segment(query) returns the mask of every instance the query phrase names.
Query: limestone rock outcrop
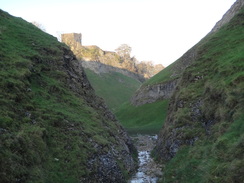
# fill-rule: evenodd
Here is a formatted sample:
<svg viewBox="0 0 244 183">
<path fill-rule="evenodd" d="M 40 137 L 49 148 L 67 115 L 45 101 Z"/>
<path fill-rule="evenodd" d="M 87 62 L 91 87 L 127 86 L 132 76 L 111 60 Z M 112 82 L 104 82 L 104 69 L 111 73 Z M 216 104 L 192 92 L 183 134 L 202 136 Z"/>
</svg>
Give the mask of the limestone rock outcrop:
<svg viewBox="0 0 244 183">
<path fill-rule="evenodd" d="M 91 70 L 97 74 L 100 74 L 113 72 L 117 72 L 129 77 L 133 78 L 141 82 L 144 82 L 145 80 L 145 78 L 141 75 L 139 75 L 126 69 L 119 68 L 104 64 L 100 62 L 94 61 L 88 61 L 90 62 L 85 61 L 81 61 L 81 63 L 83 67 Z"/>
<path fill-rule="evenodd" d="M 178 80 L 176 79 L 171 81 L 159 84 L 144 86 L 137 90 L 137 91 L 131 99 L 131 103 L 136 106 L 139 106 L 144 104 L 156 102 L 158 100 L 169 99 L 172 95 L 176 87 L 177 83 Z"/>
<path fill-rule="evenodd" d="M 118 52 L 109 51 L 105 51 L 100 48 L 97 46 L 93 45 L 89 46 L 85 46 L 81 45 L 81 35 L 76 33 L 70 33 L 66 34 L 62 34 L 62 42 L 63 42 L 70 47 L 70 48 L 74 53 L 79 60 L 88 62 L 90 61 L 94 62 L 99 62 L 105 65 L 116 67 L 123 70 L 129 70 L 127 71 L 132 72 L 135 74 L 139 75 L 138 77 L 142 76 L 147 79 L 150 78 L 159 72 L 163 69 L 164 69 L 163 65 L 159 64 L 155 65 L 151 62 L 139 62 L 133 57 L 128 56 L 128 57 L 124 58 L 117 53 Z"/>
<path fill-rule="evenodd" d="M 210 33 L 215 32 L 220 29 L 220 28 L 231 20 L 239 11 L 244 5 L 244 0 L 237 0 L 227 12 L 225 13 L 220 21 L 218 21 L 211 31 Z"/>
</svg>

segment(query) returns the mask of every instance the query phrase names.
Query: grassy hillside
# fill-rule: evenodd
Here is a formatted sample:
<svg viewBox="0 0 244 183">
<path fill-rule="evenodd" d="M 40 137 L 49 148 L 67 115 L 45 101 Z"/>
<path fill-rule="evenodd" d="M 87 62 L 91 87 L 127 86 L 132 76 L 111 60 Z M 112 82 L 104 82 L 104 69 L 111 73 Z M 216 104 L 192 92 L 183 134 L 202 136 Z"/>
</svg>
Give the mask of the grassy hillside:
<svg viewBox="0 0 244 183">
<path fill-rule="evenodd" d="M 170 77 L 172 74 L 172 70 L 177 63 L 177 61 L 173 63 L 172 64 L 165 68 L 161 71 L 151 78 L 147 80 L 143 83 L 142 87 L 144 86 L 153 85 L 157 84 L 162 83 L 171 79 L 174 79 L 178 77 L 173 77 L 175 78 Z"/>
<path fill-rule="evenodd" d="M 133 94 L 139 87 L 142 84 L 137 80 L 117 72 L 114 72 L 97 74 L 89 69 L 85 69 L 88 78 L 92 85 L 95 90 L 96 94 L 104 98 L 110 109 L 115 112 L 117 117 L 123 126 L 131 135 L 139 133 L 142 134 L 154 134 L 158 133 L 163 124 L 164 119 L 165 120 L 167 111 L 168 101 L 161 101 L 151 104 L 147 104 L 142 106 L 136 107 L 132 105 L 128 102 Z"/>
<path fill-rule="evenodd" d="M 106 101 L 106 103 L 112 111 L 116 111 L 118 108 L 120 106 L 125 102 L 129 100 L 133 93 L 138 89 L 141 84 L 142 83 L 137 80 L 117 72 L 112 72 L 97 74 L 89 69 L 85 69 L 85 71 L 89 80 L 90 81 L 92 86 L 95 90 L 96 94 L 101 97 Z"/>
<path fill-rule="evenodd" d="M 133 163 L 130 152 L 133 148 L 128 138 L 121 127 L 114 119 L 113 115 L 108 111 L 100 98 L 96 97 L 78 61 L 74 59 L 74 56 L 67 46 L 58 42 L 57 39 L 43 32 L 34 26 L 20 18 L 15 18 L 0 10 L 0 132 L 0 182 L 73 182 L 94 182 L 98 180 L 108 182 L 115 179 L 119 182 L 124 181 L 129 172 L 133 171 Z"/>
<path fill-rule="evenodd" d="M 128 103 L 123 104 L 116 113 L 116 115 L 119 120 L 124 127 L 131 135 L 138 134 L 157 134 L 161 128 L 163 124 L 166 117 L 166 115 L 168 104 L 168 100 L 163 100 L 165 101 L 159 101 L 154 103 L 141 105 L 142 106 L 134 106 Z"/>
<path fill-rule="evenodd" d="M 155 152 L 158 158 L 164 162 L 164 173 L 163 182 L 179 182 L 183 183 L 198 182 L 206 183 L 207 182 L 242 182 L 244 179 L 244 156 L 243 152 L 244 134 L 244 117 L 243 115 L 244 107 L 244 33 L 244 8 L 229 23 L 224 26 L 217 32 L 208 36 L 201 44 L 198 49 L 198 56 L 195 62 L 188 67 L 183 73 L 175 93 L 170 101 L 168 114 L 162 130 L 160 136 Z"/>
<path fill-rule="evenodd" d="M 244 120 L 243 114 L 238 120 L 236 120 L 231 124 L 226 123 L 219 126 L 215 125 L 218 131 L 217 133 L 221 133 L 222 135 L 215 134 L 217 137 L 212 137 L 206 138 L 200 141 L 196 142 L 194 146 L 185 146 L 180 149 L 177 153 L 175 157 L 167 163 L 164 169 L 164 174 L 163 183 L 174 182 L 178 181 L 184 183 L 193 183 L 197 182 L 201 183 L 212 182 L 221 183 L 238 182 L 242 182 L 244 177 L 243 174 L 244 170 L 243 168 L 244 164 L 243 159 L 243 150 L 244 134 L 243 136 L 244 128 L 243 122 Z"/>
</svg>

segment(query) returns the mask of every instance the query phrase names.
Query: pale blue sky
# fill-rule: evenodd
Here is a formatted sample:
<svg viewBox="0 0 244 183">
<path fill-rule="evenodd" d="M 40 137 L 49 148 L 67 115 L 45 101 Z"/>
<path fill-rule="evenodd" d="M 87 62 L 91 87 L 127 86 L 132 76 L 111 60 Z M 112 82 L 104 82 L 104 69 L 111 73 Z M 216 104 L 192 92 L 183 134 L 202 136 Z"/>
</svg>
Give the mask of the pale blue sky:
<svg viewBox="0 0 244 183">
<path fill-rule="evenodd" d="M 0 8 L 15 16 L 21 17 L 29 22 L 36 21 L 42 24 L 45 28 L 47 32 L 55 36 L 59 33 L 64 33 L 75 32 L 82 33 L 83 39 L 83 45 L 96 45 L 105 50 L 113 51 L 121 44 L 129 44 L 132 48 L 132 53 L 139 61 L 150 60 L 167 66 L 174 61 L 195 44 L 209 32 L 215 24 L 231 6 L 236 0 L 38 0 L 2 0 L 0 3 Z"/>
</svg>

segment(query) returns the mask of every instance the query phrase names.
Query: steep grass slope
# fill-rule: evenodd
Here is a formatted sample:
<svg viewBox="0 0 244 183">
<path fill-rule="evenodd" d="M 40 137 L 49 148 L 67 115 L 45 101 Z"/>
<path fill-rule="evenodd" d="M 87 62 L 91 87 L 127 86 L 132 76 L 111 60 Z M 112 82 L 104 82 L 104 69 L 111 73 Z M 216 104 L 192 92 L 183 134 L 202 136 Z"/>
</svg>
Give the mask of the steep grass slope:
<svg viewBox="0 0 244 183">
<path fill-rule="evenodd" d="M 183 71 L 175 91 L 170 101 L 167 118 L 161 131 L 159 137 L 155 151 L 156 157 L 164 163 L 164 173 L 163 182 L 179 182 L 183 183 L 198 182 L 242 182 L 244 179 L 244 156 L 243 152 L 244 142 L 244 118 L 243 114 L 244 108 L 244 18 L 244 9 L 242 8 L 232 20 L 217 31 L 207 36 L 198 46 L 198 55 L 193 63 Z"/>
<path fill-rule="evenodd" d="M 53 37 L 43 32 L 31 24 L 19 18 L 13 17 L 0 9 L 0 182 L 78 182 L 125 182 L 129 172 L 134 170 L 135 165 L 132 155 L 134 149 L 129 138 L 100 98 L 96 96 L 80 64 L 68 47 L 60 43 Z"/>
<path fill-rule="evenodd" d="M 158 101 L 154 103 L 146 104 L 139 106 L 134 106 L 128 102 L 123 104 L 116 113 L 116 116 L 127 131 L 128 133 L 132 135 L 141 134 L 158 134 L 166 118 L 167 109 L 168 105 L 168 100 L 163 100 L 165 101 Z"/>
<path fill-rule="evenodd" d="M 86 74 L 92 86 L 95 90 L 96 94 L 104 99 L 106 103 L 112 111 L 116 111 L 119 107 L 120 106 L 131 98 L 132 94 L 138 89 L 141 84 L 142 83 L 134 78 L 130 77 L 129 77 L 125 75 L 118 72 L 106 72 L 98 74 L 89 69 L 85 69 Z"/>
</svg>

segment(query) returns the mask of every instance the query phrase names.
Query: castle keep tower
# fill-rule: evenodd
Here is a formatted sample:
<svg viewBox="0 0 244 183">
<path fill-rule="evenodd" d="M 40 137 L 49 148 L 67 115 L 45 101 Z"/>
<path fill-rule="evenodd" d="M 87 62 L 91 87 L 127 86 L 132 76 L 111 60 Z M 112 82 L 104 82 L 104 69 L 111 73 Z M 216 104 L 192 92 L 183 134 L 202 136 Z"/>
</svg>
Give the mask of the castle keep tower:
<svg viewBox="0 0 244 183">
<path fill-rule="evenodd" d="M 76 45 L 78 44 L 82 45 L 82 37 L 81 33 L 65 33 L 67 34 L 62 34 L 61 37 L 61 41 L 66 44 L 70 46 L 72 45 Z"/>
</svg>

